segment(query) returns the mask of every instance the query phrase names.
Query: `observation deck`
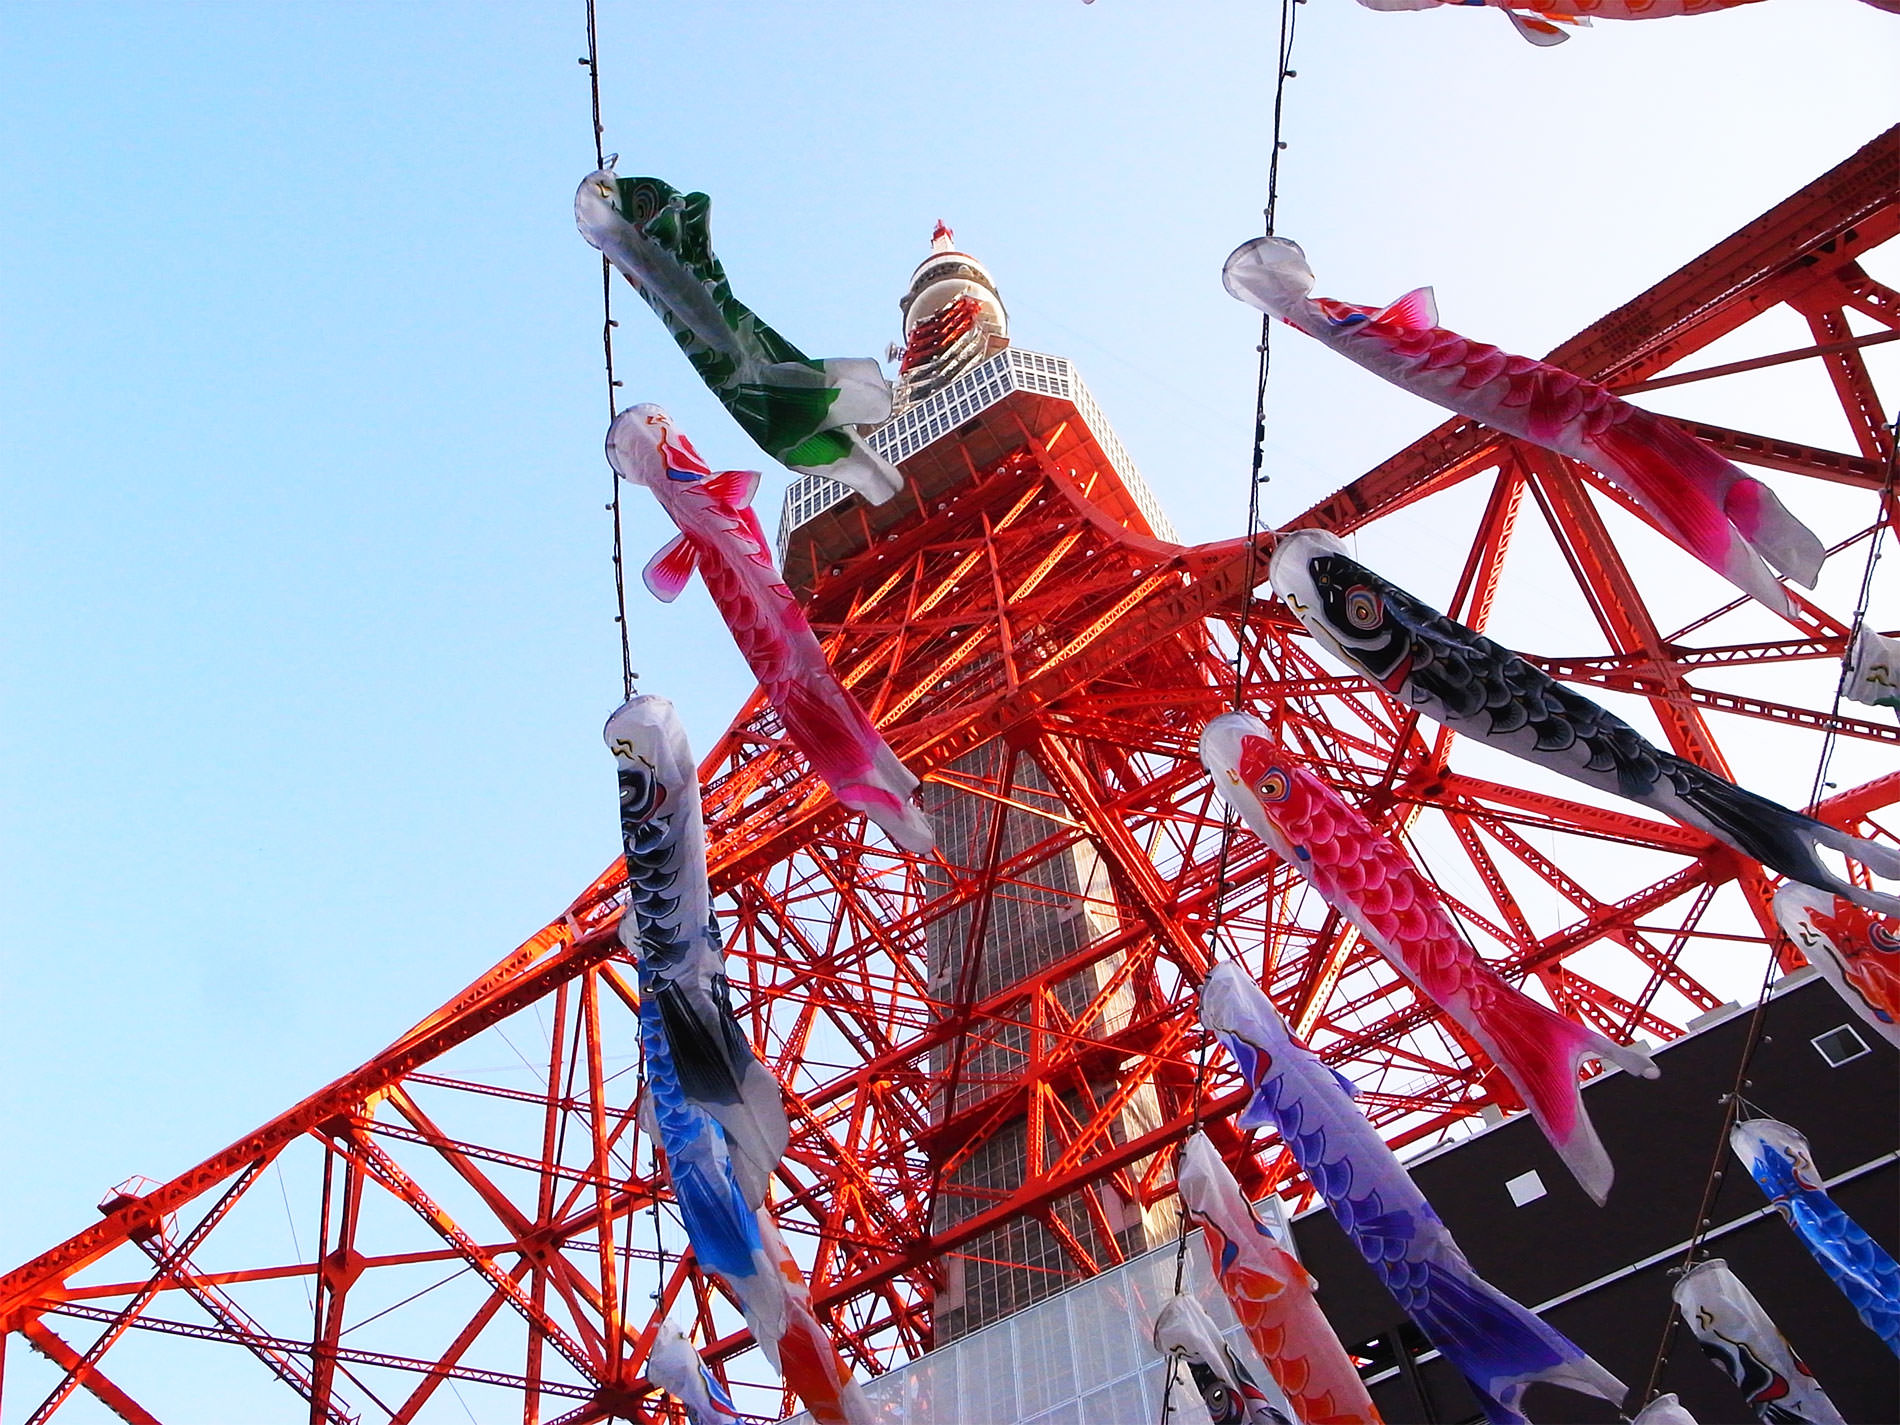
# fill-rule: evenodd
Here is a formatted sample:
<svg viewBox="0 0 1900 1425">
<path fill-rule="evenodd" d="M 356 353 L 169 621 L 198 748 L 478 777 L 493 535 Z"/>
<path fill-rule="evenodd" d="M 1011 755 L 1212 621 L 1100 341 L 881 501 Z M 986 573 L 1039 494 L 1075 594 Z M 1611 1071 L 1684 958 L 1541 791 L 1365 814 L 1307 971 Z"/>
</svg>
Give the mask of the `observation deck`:
<svg viewBox="0 0 1900 1425">
<path fill-rule="evenodd" d="M 927 511 L 938 496 L 977 471 L 1032 443 L 1075 479 L 1094 502 L 1129 529 L 1177 543 L 1177 533 L 1070 360 L 1012 346 L 993 355 L 869 433 L 867 442 L 906 475 L 906 488 L 883 506 L 872 506 L 845 485 L 820 475 L 799 476 L 786 492 L 777 535 L 778 555 L 787 585 L 803 596 L 819 573 L 864 550 L 883 533 Z"/>
</svg>

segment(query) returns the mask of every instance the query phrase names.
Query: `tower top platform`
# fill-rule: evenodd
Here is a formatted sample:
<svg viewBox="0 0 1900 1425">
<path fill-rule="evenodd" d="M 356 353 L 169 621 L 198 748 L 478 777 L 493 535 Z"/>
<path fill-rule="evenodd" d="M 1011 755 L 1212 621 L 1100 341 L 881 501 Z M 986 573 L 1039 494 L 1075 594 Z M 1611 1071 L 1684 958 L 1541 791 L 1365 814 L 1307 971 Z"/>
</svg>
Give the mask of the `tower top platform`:
<svg viewBox="0 0 1900 1425">
<path fill-rule="evenodd" d="M 820 475 L 801 476 L 788 488 L 778 525 L 778 553 L 786 584 L 799 593 L 808 593 L 819 573 L 864 549 L 887 532 L 924 514 L 942 492 L 1013 452 L 1033 444 L 1080 482 L 1089 498 L 1131 530 L 1179 543 L 1176 531 L 1071 362 L 1062 357 L 1011 347 L 994 354 L 868 434 L 870 445 L 904 472 L 907 488 L 884 506 L 873 506 L 841 484 Z"/>
</svg>

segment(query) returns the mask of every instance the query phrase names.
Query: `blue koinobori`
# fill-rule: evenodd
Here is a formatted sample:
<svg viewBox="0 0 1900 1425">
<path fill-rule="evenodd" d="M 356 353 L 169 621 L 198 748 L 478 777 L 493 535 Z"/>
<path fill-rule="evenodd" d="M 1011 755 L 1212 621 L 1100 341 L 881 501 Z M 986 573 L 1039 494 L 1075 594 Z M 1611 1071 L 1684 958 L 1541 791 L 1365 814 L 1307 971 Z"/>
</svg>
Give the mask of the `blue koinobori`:
<svg viewBox="0 0 1900 1425">
<path fill-rule="evenodd" d="M 636 956 L 640 990 L 639 1023 L 646 1078 L 645 1110 L 662 1151 L 685 1228 L 700 1262 L 726 1279 L 765 1339 L 775 1340 L 784 1315 L 783 1286 L 763 1244 L 756 1213 L 789 1134 L 778 1086 L 755 1057 L 730 1009 L 722 952 L 711 914 L 697 773 L 682 727 L 669 700 L 647 694 L 631 699 L 611 717 L 602 735 L 617 759 L 623 841 L 627 862 L 628 903 L 620 939 Z"/>
<path fill-rule="evenodd" d="M 1863 1323 L 1891 1349 L 1900 1356 L 1900 1265 L 1827 1195 L 1804 1134 L 1774 1119 L 1757 1118 L 1742 1121 L 1731 1130 L 1730 1144 L 1768 1198 L 1855 1309 Z"/>
</svg>

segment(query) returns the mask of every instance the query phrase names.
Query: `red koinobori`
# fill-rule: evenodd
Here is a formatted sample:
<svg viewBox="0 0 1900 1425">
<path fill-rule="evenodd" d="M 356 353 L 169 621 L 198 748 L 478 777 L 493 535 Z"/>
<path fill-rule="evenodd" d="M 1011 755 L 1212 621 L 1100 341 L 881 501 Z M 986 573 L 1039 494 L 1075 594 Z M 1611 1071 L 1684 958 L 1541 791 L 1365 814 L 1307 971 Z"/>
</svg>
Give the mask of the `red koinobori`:
<svg viewBox="0 0 1900 1425">
<path fill-rule="evenodd" d="M 1297 762 L 1256 717 L 1231 712 L 1209 722 L 1201 738 L 1201 758 L 1220 793 L 1253 830 L 1432 1002 L 1474 1039 L 1522 1095 L 1530 1112 L 1584 1189 L 1600 1204 L 1606 1199 L 1614 1170 L 1581 1102 L 1576 1071 L 1582 1058 L 1597 1058 L 1649 1079 L 1658 1072 L 1644 1052 L 1612 1041 L 1523 994 L 1501 978 L 1457 931 L 1434 889 L 1408 858 L 1315 774 Z"/>
<path fill-rule="evenodd" d="M 1709 14 L 1759 2 L 1755 0 L 1359 0 L 1360 5 L 1379 11 L 1421 10 L 1443 6 L 1496 8 L 1504 13 L 1527 41 L 1540 46 L 1556 45 L 1569 37 L 1560 26 L 1588 26 L 1593 18 L 1620 20 L 1650 19 Z M 1863 0 L 1879 9 L 1900 12 L 1900 0 Z"/>
</svg>

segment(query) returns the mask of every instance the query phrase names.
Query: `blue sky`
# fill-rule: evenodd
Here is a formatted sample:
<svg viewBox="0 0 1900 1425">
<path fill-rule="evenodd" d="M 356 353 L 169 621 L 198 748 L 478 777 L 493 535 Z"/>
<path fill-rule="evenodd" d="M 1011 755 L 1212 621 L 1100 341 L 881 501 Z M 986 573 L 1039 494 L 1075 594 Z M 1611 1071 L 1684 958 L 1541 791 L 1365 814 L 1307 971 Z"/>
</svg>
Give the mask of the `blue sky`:
<svg viewBox="0 0 1900 1425">
<path fill-rule="evenodd" d="M 591 164 L 579 4 L 13 5 L 0 10 L 0 457 L 2 461 L 0 796 L 0 1267 L 82 1227 L 104 1188 L 136 1171 L 164 1179 L 361 1060 L 549 919 L 616 853 L 611 768 L 597 732 L 619 697 L 606 523 L 597 261 L 572 229 L 571 191 Z M 814 356 L 879 354 L 896 334 L 896 302 L 939 217 L 993 269 L 1022 345 L 1071 355 L 1187 539 L 1237 533 L 1244 507 L 1255 317 L 1219 291 L 1220 259 L 1260 225 L 1271 92 L 1271 4 L 660 4 L 600 3 L 607 138 L 622 167 L 714 195 L 714 238 L 739 293 Z M 1598 26 L 1557 50 L 1533 50 L 1489 12 L 1378 15 L 1342 0 L 1303 6 L 1279 228 L 1307 245 L 1325 292 L 1367 302 L 1435 282 L 1445 323 L 1518 351 L 1545 351 L 1851 152 L 1891 121 L 1900 21 L 1852 0 L 1780 0 L 1705 18 Z M 1269 517 L 1288 516 L 1437 422 L 1437 412 L 1311 352 L 1279 364 L 1271 416 Z M 641 686 L 673 697 L 699 746 L 715 738 L 750 686 L 701 590 L 664 609 L 631 591 Z M 716 466 L 760 461 L 629 293 L 619 346 L 626 399 L 664 403 Z M 633 493 L 626 538 L 635 569 L 668 532 Z M 759 506 L 773 524 L 784 472 L 768 471 Z"/>
</svg>

